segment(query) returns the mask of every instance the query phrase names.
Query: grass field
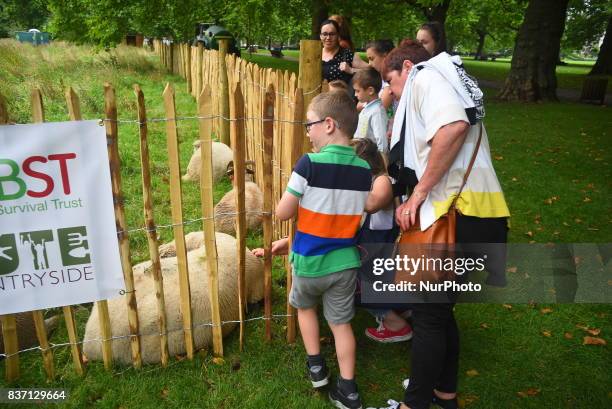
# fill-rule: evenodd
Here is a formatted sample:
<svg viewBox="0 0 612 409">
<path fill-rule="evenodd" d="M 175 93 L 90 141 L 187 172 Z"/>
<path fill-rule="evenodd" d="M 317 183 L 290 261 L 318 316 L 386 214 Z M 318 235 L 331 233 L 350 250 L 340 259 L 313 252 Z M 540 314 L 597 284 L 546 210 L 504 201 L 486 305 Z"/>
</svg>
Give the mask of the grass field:
<svg viewBox="0 0 612 409">
<path fill-rule="evenodd" d="M 510 69 L 510 59 L 506 58 L 495 61 L 477 61 L 470 57 L 462 57 L 467 70 L 472 75 L 479 79 L 500 83 L 504 82 Z M 567 89 L 581 90 L 584 78 L 589 72 L 594 62 L 592 61 L 587 61 L 565 60 L 569 65 L 557 66 L 557 71 L 558 88 Z M 270 53 L 266 50 L 261 50 L 256 54 L 249 55 L 246 51 L 243 51 L 244 57 L 255 62 L 274 68 L 278 67 L 284 69 L 289 69 L 297 72 L 298 68 L 298 61 L 283 60 L 269 57 Z M 283 50 L 283 54 L 288 58 L 297 60 L 299 57 L 299 50 Z M 360 53 L 361 58 L 367 61 L 365 52 Z M 611 80 L 608 86 L 608 91 L 612 90 Z"/>
<path fill-rule="evenodd" d="M 611 242 L 612 220 L 611 119 L 607 108 L 565 103 L 511 104 L 492 101 L 487 104 L 487 125 L 494 163 L 513 215 L 510 237 L 512 242 Z M 609 372 L 610 346 L 583 345 L 584 327 L 601 330 L 599 337 L 609 341 L 612 330 L 609 304 L 550 305 L 538 304 L 466 304 L 455 307 L 462 338 L 459 389 L 462 408 L 595 408 L 612 407 Z M 71 397 L 61 408 L 330 408 L 325 395 L 312 391 L 305 377 L 303 347 L 300 340 L 294 345 L 285 344 L 283 320 L 273 322 L 274 340 L 269 345 L 263 342 L 263 321 L 248 322 L 245 350 L 240 353 L 237 331 L 225 339 L 225 360 L 215 364 L 209 351 L 200 351 L 194 360 L 172 359 L 168 368 L 150 364 L 141 370 L 119 366 L 107 373 L 101 363 L 89 362 L 86 377 L 80 378 L 74 373 L 68 347 L 54 350 L 58 378 L 47 384 L 39 352 L 21 354 L 22 378 L 10 386 L 0 379 L 0 386 L 68 388 Z M 138 82 L 144 90 L 149 118 L 164 118 L 161 94 L 167 81 L 176 84 L 177 115 L 195 115 L 195 104 L 182 79 L 159 72 L 155 56 L 141 50 L 120 47 L 112 54 L 92 54 L 87 48 L 58 44 L 38 49 L 0 41 L 0 93 L 8 99 L 11 118 L 20 123 L 29 122 L 29 91 L 34 84 L 43 90 L 48 121 L 68 120 L 63 95 L 64 86 L 73 85 L 80 96 L 85 119 L 103 117 L 102 85 L 106 80 L 116 86 L 120 119 L 136 119 L 132 84 Z M 369 315 L 361 310 L 353 323 L 358 340 L 357 379 L 366 405 L 382 405 L 389 397 L 401 399 L 401 380 L 409 375 L 410 344 L 376 345 L 362 336 L 365 327 L 375 325 Z M 121 123 L 119 139 L 128 227 L 143 226 L 137 125 Z M 157 224 L 170 223 L 164 123 L 151 123 L 149 127 Z M 181 121 L 179 127 L 182 167 L 186 168 L 197 133 L 197 122 Z M 286 294 L 284 275 L 277 260 L 274 272 L 274 313 L 283 314 Z M 192 184 L 183 184 L 185 219 L 199 218 L 198 189 Z M 146 259 L 146 237 L 138 232 L 129 237 L 134 261 Z M 323 352 L 336 372 L 331 335 L 327 329 L 322 329 Z M 88 311 L 82 308 L 77 312 L 78 334 L 83 334 Z M 55 343 L 67 342 L 66 331 L 62 323 L 50 340 Z M 215 187 L 215 202 L 231 187 L 228 180 Z M 252 234 L 247 242 L 251 248 L 261 242 L 260 235 Z M 162 241 L 171 239 L 170 229 L 161 230 Z M 261 306 L 249 312 L 254 317 L 262 315 Z M 187 225 L 188 231 L 201 229 L 198 223 Z M 0 374 L 4 374 L 4 363 L 0 361 Z"/>
</svg>

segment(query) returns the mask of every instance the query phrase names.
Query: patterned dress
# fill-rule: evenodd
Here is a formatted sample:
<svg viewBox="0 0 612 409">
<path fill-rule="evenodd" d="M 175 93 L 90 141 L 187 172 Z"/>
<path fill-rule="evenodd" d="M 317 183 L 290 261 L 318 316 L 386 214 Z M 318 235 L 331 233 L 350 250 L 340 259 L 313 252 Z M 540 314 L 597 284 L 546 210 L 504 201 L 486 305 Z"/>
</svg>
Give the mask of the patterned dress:
<svg viewBox="0 0 612 409">
<path fill-rule="evenodd" d="M 327 61 L 322 61 L 322 75 L 323 79 L 329 82 L 336 80 L 342 80 L 348 84 L 349 84 L 352 77 L 352 75 L 345 72 L 341 71 L 339 67 L 342 62 L 346 62 L 351 66 L 354 57 L 354 53 L 350 49 L 344 48 L 339 48 L 338 52 L 334 56 L 331 60 Z"/>
</svg>

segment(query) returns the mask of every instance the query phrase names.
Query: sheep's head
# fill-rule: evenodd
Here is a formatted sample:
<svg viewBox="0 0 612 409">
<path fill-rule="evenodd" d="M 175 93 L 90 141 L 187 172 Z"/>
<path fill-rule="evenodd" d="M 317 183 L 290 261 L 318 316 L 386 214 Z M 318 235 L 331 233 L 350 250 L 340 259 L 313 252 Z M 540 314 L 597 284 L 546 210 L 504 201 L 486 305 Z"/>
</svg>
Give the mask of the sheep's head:
<svg viewBox="0 0 612 409">
<path fill-rule="evenodd" d="M 246 176 L 245 180 L 248 181 L 253 181 L 253 179 L 255 172 L 255 162 L 251 160 L 245 162 L 245 170 Z M 230 161 L 227 166 L 227 169 L 226 174 L 229 178 L 232 182 L 233 181 L 234 169 L 233 161 Z"/>
</svg>

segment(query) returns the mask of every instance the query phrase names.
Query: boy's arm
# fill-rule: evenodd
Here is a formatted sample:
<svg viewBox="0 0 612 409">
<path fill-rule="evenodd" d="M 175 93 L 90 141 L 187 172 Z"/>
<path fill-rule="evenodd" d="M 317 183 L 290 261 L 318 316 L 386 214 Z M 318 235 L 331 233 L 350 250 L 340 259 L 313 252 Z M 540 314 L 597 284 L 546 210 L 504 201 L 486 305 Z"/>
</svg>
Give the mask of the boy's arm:
<svg viewBox="0 0 612 409">
<path fill-rule="evenodd" d="M 295 166 L 288 182 L 287 187 L 276 208 L 276 217 L 282 221 L 288 220 L 296 216 L 299 205 L 300 198 L 304 195 L 308 182 L 310 163 L 309 155 L 305 154 L 299 159 Z"/>
<path fill-rule="evenodd" d="M 276 208 L 276 216 L 279 220 L 283 221 L 288 220 L 296 216 L 299 204 L 299 198 L 293 194 L 285 190 Z"/>
</svg>

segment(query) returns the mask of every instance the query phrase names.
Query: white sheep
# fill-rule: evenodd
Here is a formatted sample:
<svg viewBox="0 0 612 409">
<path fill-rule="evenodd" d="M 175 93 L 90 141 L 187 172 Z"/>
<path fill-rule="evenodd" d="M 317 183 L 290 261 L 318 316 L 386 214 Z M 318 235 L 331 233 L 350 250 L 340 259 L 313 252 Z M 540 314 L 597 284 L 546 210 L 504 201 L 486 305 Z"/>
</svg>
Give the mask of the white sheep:
<svg viewBox="0 0 612 409">
<path fill-rule="evenodd" d="M 215 226 L 216 231 L 228 234 L 236 234 L 236 220 L 235 189 L 232 189 L 224 195 L 214 208 Z M 252 182 L 245 182 L 245 204 L 247 227 L 248 230 L 254 230 L 261 226 L 262 222 L 263 202 L 263 194 L 258 185 Z"/>
<path fill-rule="evenodd" d="M 225 175 L 229 162 L 233 160 L 233 153 L 230 147 L 220 142 L 212 142 L 212 159 L 213 183 L 217 183 Z M 201 169 L 201 159 L 200 140 L 196 140 L 193 144 L 194 148 L 194 152 L 189 162 L 186 173 L 182 178 L 183 181 L 194 181 L 199 182 Z"/>
<path fill-rule="evenodd" d="M 145 262 L 133 267 L 141 338 L 141 349 L 143 363 L 160 363 L 160 344 L 157 307 L 154 282 L 150 270 L 150 262 Z M 211 325 L 201 325 L 211 323 L 211 316 L 208 287 L 208 273 L 204 248 L 200 245 L 196 250 L 188 252 L 188 260 L 194 328 L 193 332 L 195 349 L 200 349 L 212 343 Z M 216 233 L 219 273 L 219 296 L 221 321 L 232 321 L 239 319 L 238 301 L 236 239 L 222 233 Z M 169 354 L 173 356 L 185 353 L 185 348 L 182 315 L 180 309 L 180 298 L 176 257 L 161 259 L 167 321 Z M 128 364 L 132 362 L 131 352 L 128 335 L 130 334 L 124 297 L 119 297 L 108 301 L 113 336 L 127 336 L 112 341 L 113 361 Z M 246 271 L 245 276 L 246 298 L 249 303 L 257 302 L 263 298 L 263 263 L 246 248 Z M 94 306 L 86 326 L 83 350 L 89 360 L 102 360 L 101 341 L 95 341 L 102 338 L 99 327 L 97 306 Z M 235 328 L 236 323 L 229 323 L 221 326 L 224 337 Z"/>
</svg>

